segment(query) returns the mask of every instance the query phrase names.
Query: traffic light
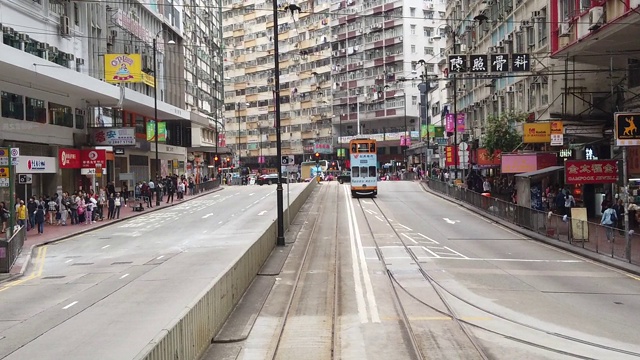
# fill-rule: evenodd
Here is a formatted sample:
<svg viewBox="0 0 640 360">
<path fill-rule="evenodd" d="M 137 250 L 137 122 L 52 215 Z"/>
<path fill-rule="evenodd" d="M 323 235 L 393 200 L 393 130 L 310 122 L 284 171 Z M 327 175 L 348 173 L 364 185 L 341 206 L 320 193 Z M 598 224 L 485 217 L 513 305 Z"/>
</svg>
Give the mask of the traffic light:
<svg viewBox="0 0 640 360">
<path fill-rule="evenodd" d="M 316 164 L 318 164 L 320 159 L 320 153 L 318 152 L 316 152 L 315 155 Z"/>
<path fill-rule="evenodd" d="M 214 157 L 214 161 L 217 162 L 219 159 L 217 155 Z"/>
<path fill-rule="evenodd" d="M 226 162 L 229 162 L 230 160 L 230 159 L 228 156 L 226 159 Z"/>
</svg>

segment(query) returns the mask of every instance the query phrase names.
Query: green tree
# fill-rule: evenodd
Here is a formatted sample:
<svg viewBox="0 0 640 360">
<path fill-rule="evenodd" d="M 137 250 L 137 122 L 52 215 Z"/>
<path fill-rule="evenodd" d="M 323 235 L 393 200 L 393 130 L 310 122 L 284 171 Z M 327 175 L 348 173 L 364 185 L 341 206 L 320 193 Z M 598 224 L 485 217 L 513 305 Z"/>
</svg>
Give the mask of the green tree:
<svg viewBox="0 0 640 360">
<path fill-rule="evenodd" d="M 485 122 L 485 129 L 482 138 L 483 147 L 487 149 L 488 154 L 493 155 L 496 150 L 504 152 L 510 152 L 516 149 L 522 143 L 522 135 L 518 130 L 520 124 L 524 122 L 528 117 L 527 113 L 511 111 L 504 112 L 497 116 L 489 116 Z"/>
</svg>

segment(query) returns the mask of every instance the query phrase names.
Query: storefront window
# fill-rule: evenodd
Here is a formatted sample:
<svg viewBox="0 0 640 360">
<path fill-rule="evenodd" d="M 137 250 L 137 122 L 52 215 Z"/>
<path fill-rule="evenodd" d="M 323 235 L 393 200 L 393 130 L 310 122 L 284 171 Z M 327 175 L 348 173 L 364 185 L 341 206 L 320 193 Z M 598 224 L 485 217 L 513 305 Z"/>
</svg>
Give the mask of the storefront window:
<svg viewBox="0 0 640 360">
<path fill-rule="evenodd" d="M 144 117 L 140 115 L 136 115 L 135 118 L 135 125 L 136 131 L 135 129 L 136 134 L 146 134 L 145 122 Z"/>
<path fill-rule="evenodd" d="M 46 111 L 45 102 L 42 100 L 26 97 L 26 120 L 29 121 L 38 122 L 44 124 L 46 123 Z"/>
<path fill-rule="evenodd" d="M 68 127 L 72 128 L 74 126 L 73 121 L 73 113 L 72 108 L 67 106 L 49 102 L 49 113 L 50 123 L 55 125 Z"/>
<path fill-rule="evenodd" d="M 113 108 L 112 110 L 113 122 L 113 126 L 116 127 L 122 127 L 123 125 L 123 111 L 120 109 Z"/>
<path fill-rule="evenodd" d="M 78 129 L 84 129 L 85 127 L 85 115 L 84 117 L 85 112 L 81 109 L 76 109 L 75 120 L 75 128 Z"/>
<path fill-rule="evenodd" d="M 23 96 L 2 91 L 0 100 L 1 104 L 1 111 L 2 117 L 16 119 L 20 120 L 24 120 L 24 107 Z"/>
</svg>

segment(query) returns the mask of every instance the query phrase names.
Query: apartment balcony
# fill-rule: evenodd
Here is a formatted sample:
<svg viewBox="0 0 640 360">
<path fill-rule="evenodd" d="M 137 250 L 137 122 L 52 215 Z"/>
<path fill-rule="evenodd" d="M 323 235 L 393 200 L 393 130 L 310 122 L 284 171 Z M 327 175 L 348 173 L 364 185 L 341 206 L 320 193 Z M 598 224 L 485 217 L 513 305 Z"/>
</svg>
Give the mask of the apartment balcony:
<svg viewBox="0 0 640 360">
<path fill-rule="evenodd" d="M 628 9 L 625 1 L 615 0 L 605 0 L 598 6 L 592 6 L 588 9 L 567 20 L 559 19 L 555 12 L 551 10 L 551 45 L 552 57 L 561 59 L 570 58 L 577 62 L 610 67 L 613 60 L 615 68 L 627 68 L 627 56 L 610 54 L 622 54 L 637 50 L 638 40 L 629 34 L 635 34 L 640 26 L 640 14 L 638 10 L 638 0 L 632 0 L 632 9 Z M 553 5 L 560 7 L 558 3 Z M 635 1 L 635 10 L 633 5 Z"/>
</svg>

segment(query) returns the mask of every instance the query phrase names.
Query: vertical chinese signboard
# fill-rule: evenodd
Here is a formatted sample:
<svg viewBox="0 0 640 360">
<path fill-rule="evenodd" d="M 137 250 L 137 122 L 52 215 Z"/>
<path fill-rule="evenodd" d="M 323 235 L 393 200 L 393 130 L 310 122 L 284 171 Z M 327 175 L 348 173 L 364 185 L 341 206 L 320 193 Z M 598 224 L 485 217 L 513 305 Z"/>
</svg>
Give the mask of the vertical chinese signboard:
<svg viewBox="0 0 640 360">
<path fill-rule="evenodd" d="M 565 163 L 565 168 L 566 184 L 593 184 L 616 183 L 618 180 L 618 164 L 617 160 L 567 160 Z"/>
<path fill-rule="evenodd" d="M 446 146 L 445 149 L 445 166 L 455 166 L 455 156 L 457 156 L 457 149 L 453 146 Z"/>
</svg>

